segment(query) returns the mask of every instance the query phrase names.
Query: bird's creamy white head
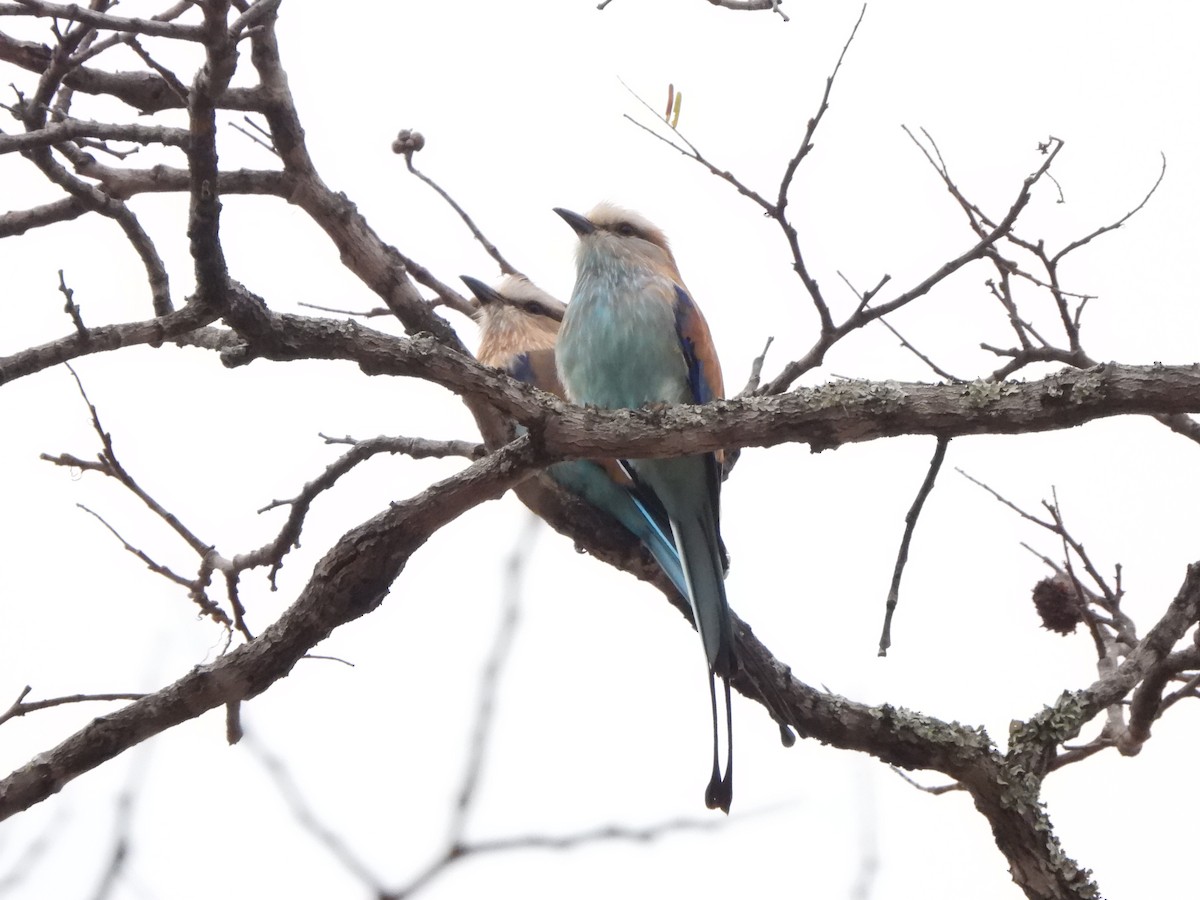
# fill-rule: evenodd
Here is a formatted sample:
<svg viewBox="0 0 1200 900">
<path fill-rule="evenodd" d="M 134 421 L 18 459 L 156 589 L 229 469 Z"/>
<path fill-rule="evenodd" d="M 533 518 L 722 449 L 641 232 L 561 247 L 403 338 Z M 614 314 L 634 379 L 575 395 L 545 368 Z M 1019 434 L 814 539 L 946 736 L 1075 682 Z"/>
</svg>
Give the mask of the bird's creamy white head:
<svg viewBox="0 0 1200 900">
<path fill-rule="evenodd" d="M 477 356 L 484 365 L 507 367 L 514 356 L 531 351 L 553 349 L 566 306 L 521 275 L 508 275 L 494 289 L 501 299 L 481 304 L 475 316 L 481 327 L 481 340 Z"/>
</svg>

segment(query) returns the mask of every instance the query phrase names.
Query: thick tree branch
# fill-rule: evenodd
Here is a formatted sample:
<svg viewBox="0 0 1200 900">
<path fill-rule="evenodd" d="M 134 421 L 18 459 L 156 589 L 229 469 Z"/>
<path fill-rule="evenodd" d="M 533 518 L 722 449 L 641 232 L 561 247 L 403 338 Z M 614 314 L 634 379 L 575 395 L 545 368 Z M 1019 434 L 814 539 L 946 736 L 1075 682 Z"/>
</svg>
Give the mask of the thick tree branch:
<svg viewBox="0 0 1200 900">
<path fill-rule="evenodd" d="M 156 73 L 146 72 L 108 72 L 83 66 L 73 68 L 63 79 L 63 84 L 72 89 L 89 94 L 111 96 L 144 114 L 182 108 L 186 105 L 166 79 Z M 0 61 L 12 63 L 25 70 L 40 74 L 48 67 L 52 51 L 43 44 L 18 40 L 0 32 Z M 263 105 L 261 91 L 257 88 L 228 87 L 220 94 L 220 106 L 224 109 L 244 111 L 260 111 Z"/>
<path fill-rule="evenodd" d="M 62 142 L 88 138 L 149 144 L 161 144 L 180 147 L 186 146 L 188 135 L 185 130 L 163 126 L 148 126 L 132 124 L 117 124 L 71 119 L 66 121 L 49 124 L 35 131 L 14 135 L 0 135 L 0 154 L 22 151 L 38 147 L 51 146 Z"/>
<path fill-rule="evenodd" d="M 1200 366 L 1106 366 L 1068 370 L 1031 382 L 975 382 L 963 384 L 846 381 L 770 397 L 759 396 L 711 403 L 703 407 L 673 407 L 662 410 L 582 410 L 521 384 L 427 338 L 397 339 L 353 323 L 264 313 L 251 346 L 225 352 L 226 365 L 240 365 L 254 358 L 290 359 L 317 358 L 354 360 L 366 373 L 419 377 L 496 408 L 539 431 L 549 450 L 561 458 L 667 456 L 729 448 L 803 442 L 817 450 L 902 434 L 928 434 L 945 437 L 985 434 L 1014 434 L 1066 429 L 1095 419 L 1124 414 L 1179 414 L 1200 411 Z"/>
<path fill-rule="evenodd" d="M 427 337 L 396 338 L 352 322 L 275 314 L 242 289 L 232 286 L 241 337 L 251 343 L 222 343 L 224 364 L 237 367 L 258 358 L 278 360 L 337 359 L 353 361 L 366 373 L 417 377 L 436 383 L 459 395 L 500 410 L 541 433 L 548 450 L 559 458 L 667 456 L 729 448 L 803 442 L 818 450 L 903 434 L 928 434 L 941 437 L 1057 431 L 1113 415 L 1179 415 L 1200 412 L 1200 366 L 1129 366 L 1109 364 L 1084 370 L 1069 369 L 1036 381 L 947 384 L 847 381 L 775 395 L 714 402 L 703 407 L 673 407 L 662 410 L 582 410 L 520 384 Z M 95 350 L 170 339 L 214 317 L 190 306 L 161 320 L 92 329 L 0 360 L 0 384 Z"/>
<path fill-rule="evenodd" d="M 216 144 L 216 102 L 234 74 L 236 63 L 236 46 L 229 39 L 225 26 L 229 3 L 219 1 L 204 5 L 206 62 L 196 75 L 188 95 L 188 106 L 190 139 L 188 145 L 190 200 L 187 230 L 197 283 L 197 298 L 202 304 L 222 308 L 229 276 L 219 233 L 221 206 L 218 190 L 219 171 Z"/>
<path fill-rule="evenodd" d="M 20 235 L 32 229 L 78 218 L 88 212 L 90 208 L 76 197 L 68 197 L 54 202 L 24 210 L 14 210 L 0 214 L 0 238 Z"/>
<path fill-rule="evenodd" d="M 281 60 L 272 15 L 252 36 L 252 60 L 270 102 L 264 111 L 275 147 L 294 185 L 289 200 L 304 209 L 337 246 L 343 263 L 386 303 L 410 333 L 427 332 L 448 346 L 466 352 L 456 333 L 420 296 L 407 275 L 411 261 L 383 241 L 346 197 L 331 190 L 319 176 L 304 143 L 304 131 L 292 98 Z"/>
<path fill-rule="evenodd" d="M 526 436 L 412 498 L 398 503 L 344 535 L 315 567 L 313 576 L 289 610 L 255 639 L 207 665 L 198 666 L 176 682 L 84 727 L 58 746 L 39 755 L 0 782 L 0 821 L 54 794 L 73 779 L 156 734 L 214 708 L 252 698 L 288 674 L 294 665 L 333 629 L 376 608 L 411 555 L 438 529 L 479 503 L 503 493 L 544 462 Z"/>
<path fill-rule="evenodd" d="M 0 3 L 0 16 L 16 16 L 50 18 L 71 22 L 80 22 L 98 29 L 126 33 L 142 34 L 198 42 L 204 39 L 203 30 L 196 26 L 153 19 L 129 18 L 111 15 L 74 4 L 64 5 L 36 0 L 21 0 L 17 3 Z"/>
<path fill-rule="evenodd" d="M 1123 413 L 1153 417 L 1200 441 L 1200 367 L 1094 365 L 1079 335 L 1086 295 L 1064 290 L 1056 267 L 1064 256 L 1136 213 L 1053 252 L 1013 234 L 1016 221 L 1061 144 L 1051 138 L 1043 165 L 1023 183 L 1006 215 L 993 221 L 954 187 L 937 147 L 922 148 L 964 210 L 972 231 L 969 245 L 908 290 L 873 306 L 887 276 L 840 323 L 823 297 L 786 212 L 798 166 L 808 156 L 849 41 L 828 80 L 820 105 L 770 202 L 706 160 L 681 134 L 675 145 L 777 218 L 823 329 L 806 356 L 787 366 L 759 395 L 697 407 L 607 411 L 574 408 L 475 363 L 436 305 L 469 311 L 469 304 L 426 269 L 378 236 L 350 200 L 325 185 L 310 157 L 275 39 L 276 0 L 179 3 L 152 21 L 114 16 L 107 0 L 83 8 L 34 0 L 0 3 L 0 16 L 55 16 L 57 45 L 49 48 L 0 35 L 0 57 L 39 75 L 37 90 L 15 106 L 27 132 L 0 138 L 0 153 L 20 151 L 70 196 L 56 203 L 0 216 L 0 237 L 96 211 L 117 221 L 142 259 L 155 296 L 155 319 L 88 329 L 73 302 L 74 333 L 0 360 L 0 384 L 84 354 L 168 340 L 216 351 L 229 368 L 257 360 L 344 359 L 367 373 L 422 378 L 463 397 L 493 449 L 518 420 L 530 434 L 345 534 L 326 555 L 291 608 L 257 639 L 87 727 L 0 782 L 0 818 L 15 814 L 146 738 L 223 705 L 234 734 L 238 704 L 268 688 L 333 629 L 375 608 L 426 537 L 462 512 L 512 486 L 527 503 L 597 556 L 665 586 L 665 578 L 630 535 L 531 472 L 553 460 L 597 456 L 646 457 L 798 442 L 817 450 L 909 433 L 935 436 L 941 451 L 952 437 L 1056 430 Z M 1108 746 L 1135 753 L 1162 709 L 1197 692 L 1200 651 L 1176 647 L 1200 617 L 1200 566 L 1197 562 L 1161 621 L 1140 642 L 1117 608 L 1121 588 L 1079 602 L 1098 607 L 1089 622 L 1102 659 L 1097 681 L 1014 726 L 1004 755 L 983 731 L 889 706 L 869 707 L 802 684 L 738 621 L 739 691 L 760 702 L 780 725 L 842 748 L 867 752 L 898 767 L 938 769 L 956 780 L 988 820 L 1017 882 L 1029 897 L 1092 896 L 1096 886 L 1060 849 L 1039 801 L 1042 777 L 1059 766 Z M 784 393 L 841 338 L 928 293 L 945 278 L 978 259 L 997 269 L 992 289 L 1016 335 L 1014 348 L 986 347 L 1005 362 L 990 381 L 950 384 L 844 382 Z M 230 277 L 220 239 L 221 193 L 271 193 L 297 205 L 331 238 L 348 269 L 383 300 L 411 337 L 397 338 L 347 322 L 281 315 Z M 124 199 L 146 191 L 187 191 L 196 295 L 184 310 L 171 313 L 165 266 Z M 278 564 L 297 538 L 310 502 L 360 460 L 388 448 L 378 439 L 358 446 L 298 492 L 282 532 L 262 549 L 201 568 L 203 584 L 220 568 L 237 610 L 236 576 L 246 565 Z M 217 162 L 217 111 L 248 108 L 263 113 L 284 171 L 221 172 Z M 187 108 L 188 128 L 92 122 L 68 118 L 73 91 L 105 94 L 143 111 Z M 184 148 L 187 168 L 130 169 L 99 164 L 84 148 L 97 139 Z M 1063 347 L 1053 346 L 1019 310 L 1009 281 L 1014 275 L 1051 294 Z M 135 34 L 187 42 L 205 58 L 190 87 L 137 42 Z M 1088 746 L 1058 752 L 1093 718 L 1127 704 L 1131 725 L 1107 729 Z M 148 72 L 102 72 L 86 66 L 111 46 L 132 49 Z M 248 38 L 260 86 L 230 88 L 242 39 Z M 1001 379 L 1038 360 L 1077 367 L 1033 382 L 1005 382 Z M 1015 248 L 1033 255 L 1046 271 L 1035 277 L 1004 256 Z M 459 828 L 448 854 L 523 845 L 502 842 L 467 844 Z M 719 6 L 780 10 L 777 0 L 708 0 Z M 421 451 L 482 454 L 477 446 L 425 443 Z M 103 433 L 108 460 L 79 463 L 124 476 Z M 1100 580 L 1078 544 L 1067 543 L 1089 573 Z M 666 597 L 687 615 L 687 603 L 667 586 Z M 173 21 L 185 12 L 204 16 L 200 25 Z M 906 532 L 892 593 L 897 587 L 909 536 Z M 422 298 L 419 285 L 438 294 L 438 301 Z"/>
<path fill-rule="evenodd" d="M 143 344 L 157 345 L 187 334 L 198 334 L 203 327 L 216 320 L 218 312 L 202 308 L 196 302 L 190 302 L 183 308 L 164 316 L 137 322 L 89 328 L 84 334 L 74 333 L 52 342 L 24 350 L 7 357 L 0 357 L 0 385 L 85 355 Z"/>
</svg>

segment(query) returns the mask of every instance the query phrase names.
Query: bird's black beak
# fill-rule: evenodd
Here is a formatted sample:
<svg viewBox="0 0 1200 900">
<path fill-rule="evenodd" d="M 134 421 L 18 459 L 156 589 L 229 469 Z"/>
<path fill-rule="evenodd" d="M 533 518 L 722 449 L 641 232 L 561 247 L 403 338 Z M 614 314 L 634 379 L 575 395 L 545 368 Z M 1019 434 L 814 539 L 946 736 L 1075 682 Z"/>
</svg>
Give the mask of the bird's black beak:
<svg viewBox="0 0 1200 900">
<path fill-rule="evenodd" d="M 554 208 L 554 212 L 561 216 L 571 227 L 579 237 L 583 237 L 594 232 L 596 228 L 591 221 L 584 216 L 572 211 L 562 208 Z"/>
<path fill-rule="evenodd" d="M 479 280 L 469 276 L 462 275 L 460 278 L 467 286 L 479 301 L 483 305 L 495 302 L 503 302 L 503 297 L 491 287 Z"/>
</svg>

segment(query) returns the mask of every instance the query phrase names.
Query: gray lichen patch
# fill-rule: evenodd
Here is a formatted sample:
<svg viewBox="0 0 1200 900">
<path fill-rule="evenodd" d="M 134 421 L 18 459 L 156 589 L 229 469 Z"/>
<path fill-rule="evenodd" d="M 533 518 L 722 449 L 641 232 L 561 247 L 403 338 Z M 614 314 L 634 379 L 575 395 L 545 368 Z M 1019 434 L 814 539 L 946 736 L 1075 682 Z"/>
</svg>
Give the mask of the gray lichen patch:
<svg viewBox="0 0 1200 900">
<path fill-rule="evenodd" d="M 1021 389 L 1019 384 L 1014 382 L 1007 382 L 987 381 L 979 379 L 962 386 L 961 393 L 969 407 L 982 408 L 993 404 L 1008 396 L 1019 394 Z"/>
</svg>

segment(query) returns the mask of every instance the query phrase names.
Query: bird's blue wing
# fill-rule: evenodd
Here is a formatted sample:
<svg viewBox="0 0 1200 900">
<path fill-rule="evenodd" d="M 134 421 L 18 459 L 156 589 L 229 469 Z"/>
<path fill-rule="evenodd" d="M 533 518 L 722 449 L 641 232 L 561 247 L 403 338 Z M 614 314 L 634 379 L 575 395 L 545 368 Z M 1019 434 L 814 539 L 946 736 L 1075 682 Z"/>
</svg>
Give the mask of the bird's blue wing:
<svg viewBox="0 0 1200 900">
<path fill-rule="evenodd" d="M 557 375 L 553 349 L 528 351 L 515 356 L 507 368 L 510 375 L 517 380 L 554 394 L 562 398 L 565 394 Z"/>
<path fill-rule="evenodd" d="M 677 284 L 675 288 L 675 324 L 682 354 L 687 365 L 688 386 L 694 403 L 701 404 L 724 397 L 723 378 L 712 337 L 703 315 L 684 287 Z M 706 467 L 706 485 L 710 494 L 717 531 L 718 550 L 723 570 L 727 571 L 729 566 L 728 554 L 719 535 L 719 492 L 724 454 L 721 450 L 705 455 Z"/>
<path fill-rule="evenodd" d="M 676 285 L 675 312 L 675 323 L 681 349 L 688 368 L 688 383 L 694 403 L 701 404 L 724 397 L 723 378 L 710 332 L 702 313 L 682 286 Z"/>
</svg>

